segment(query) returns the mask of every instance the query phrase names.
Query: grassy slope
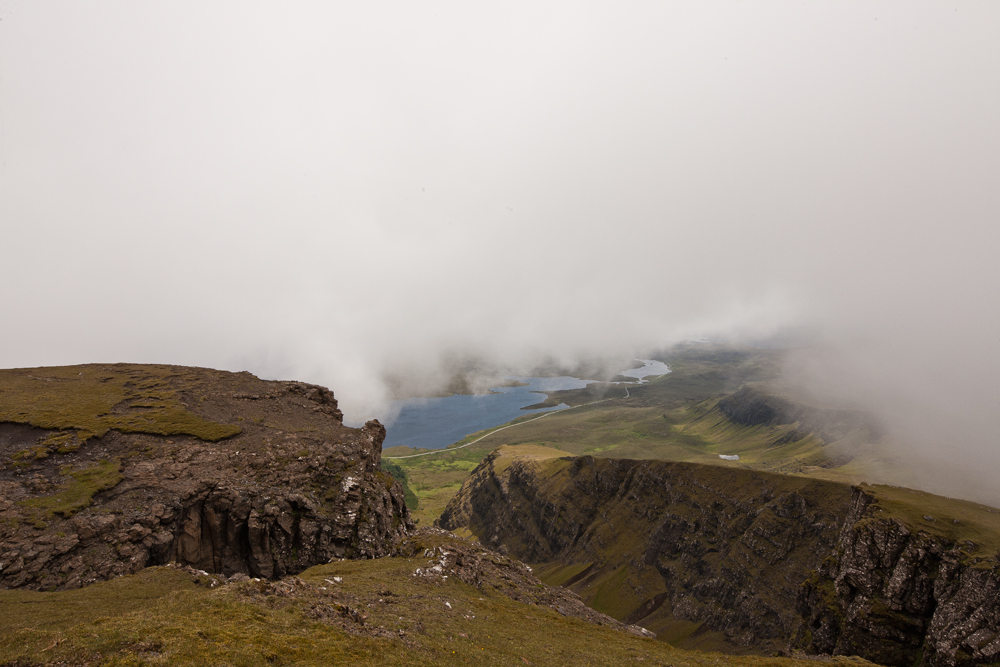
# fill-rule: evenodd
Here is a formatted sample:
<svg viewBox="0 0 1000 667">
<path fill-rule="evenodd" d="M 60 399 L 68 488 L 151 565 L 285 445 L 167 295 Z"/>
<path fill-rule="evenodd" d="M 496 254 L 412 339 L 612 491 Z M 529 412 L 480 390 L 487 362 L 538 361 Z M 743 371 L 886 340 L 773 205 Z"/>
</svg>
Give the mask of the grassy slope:
<svg viewBox="0 0 1000 667">
<path fill-rule="evenodd" d="M 187 409 L 171 380 L 177 376 L 179 368 L 169 366 L 116 364 L 112 366 L 91 364 L 76 366 L 0 370 L 0 421 L 28 424 L 39 428 L 64 430 L 50 443 L 52 451 L 64 447 L 71 438 L 80 442 L 95 436 L 100 437 L 112 429 L 124 432 L 145 433 L 169 436 L 186 434 L 208 441 L 216 441 L 241 433 L 238 426 L 217 423 L 202 417 Z M 45 452 L 38 451 L 35 456 L 44 456 Z"/>
<path fill-rule="evenodd" d="M 913 532 L 925 532 L 951 542 L 971 542 L 976 546 L 975 555 L 989 557 L 1000 553 L 1000 509 L 968 501 L 944 497 L 917 490 L 885 485 L 864 485 L 864 489 L 876 497 L 876 502 L 882 512 L 879 516 L 889 516 L 898 519 Z"/>
<path fill-rule="evenodd" d="M 452 578 L 441 584 L 412 577 L 413 570 L 427 564 L 425 558 L 388 558 L 369 561 L 347 561 L 311 568 L 300 576 L 272 586 L 247 582 L 213 589 L 196 585 L 189 574 L 170 568 L 150 568 L 139 574 L 69 592 L 47 593 L 0 591 L 0 661 L 47 662 L 68 664 L 145 665 L 417 665 L 467 664 L 476 665 L 611 665 L 634 664 L 692 666 L 727 664 L 751 667 L 812 664 L 790 659 L 728 656 L 690 652 L 561 615 L 553 609 L 523 604 L 497 593 L 485 593 Z M 341 622 L 341 608 L 367 615 L 364 627 Z M 835 662 L 860 665 L 864 662 L 839 657 Z M 378 626 L 386 629 L 385 636 L 370 636 Z"/>
</svg>

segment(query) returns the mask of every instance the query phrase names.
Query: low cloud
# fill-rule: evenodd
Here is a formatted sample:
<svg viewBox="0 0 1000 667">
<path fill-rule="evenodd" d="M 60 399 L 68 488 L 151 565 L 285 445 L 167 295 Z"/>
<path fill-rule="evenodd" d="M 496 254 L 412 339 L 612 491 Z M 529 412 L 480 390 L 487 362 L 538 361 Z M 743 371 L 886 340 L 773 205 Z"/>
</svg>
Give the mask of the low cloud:
<svg viewBox="0 0 1000 667">
<path fill-rule="evenodd" d="M 621 8 L 597 3 L 488 9 L 456 4 L 299 6 L 275 12 L 233 3 L 54 7 L 37 2 L 0 8 L 0 200 L 6 255 L 0 268 L 1 366 L 121 361 L 202 365 L 318 382 L 334 388 L 350 421 L 387 416 L 395 377 L 443 385 L 457 360 L 486 360 L 500 368 L 633 355 L 693 336 L 761 336 L 792 325 L 818 332 L 828 353 L 796 364 L 795 376 L 827 395 L 875 408 L 915 455 L 963 463 L 972 483 L 985 485 L 998 457 L 998 191 L 1000 47 L 992 34 L 1000 9 L 992 5 L 940 5 L 765 2 Z"/>
</svg>

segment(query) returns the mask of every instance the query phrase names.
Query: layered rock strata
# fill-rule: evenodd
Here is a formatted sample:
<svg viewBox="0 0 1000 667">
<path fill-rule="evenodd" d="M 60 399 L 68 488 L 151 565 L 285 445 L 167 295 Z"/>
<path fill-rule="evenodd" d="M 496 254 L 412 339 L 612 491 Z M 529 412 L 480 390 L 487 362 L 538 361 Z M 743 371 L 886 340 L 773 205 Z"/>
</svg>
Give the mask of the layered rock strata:
<svg viewBox="0 0 1000 667">
<path fill-rule="evenodd" d="M 112 430 L 57 452 L 44 443 L 68 441 L 74 430 L 37 428 L 27 424 L 0 422 L 0 586 L 49 590 L 74 588 L 153 565 L 175 562 L 228 576 L 241 572 L 254 577 L 280 577 L 335 558 L 370 558 L 386 555 L 411 524 L 400 485 L 379 469 L 385 429 L 375 420 L 358 429 L 345 427 L 336 400 L 328 389 L 303 383 L 262 381 L 248 374 L 173 367 L 114 366 L 98 367 L 108 378 L 156 376 L 161 397 L 166 386 L 183 408 L 213 424 L 234 424 L 238 433 L 213 443 L 182 433 L 173 435 Z M 135 411 L 142 406 L 134 399 L 117 409 Z M 146 430 L 164 430 L 155 423 Z"/>
<path fill-rule="evenodd" d="M 798 608 L 805 621 L 797 642 L 812 652 L 863 656 L 878 663 L 897 665 L 927 664 L 934 666 L 970 665 L 997 662 L 1000 654 L 1000 564 L 996 555 L 982 554 L 974 542 L 949 540 L 909 527 L 897 517 L 884 516 L 874 496 L 860 489 L 856 489 L 834 552 L 803 585 L 798 598 Z"/>
</svg>

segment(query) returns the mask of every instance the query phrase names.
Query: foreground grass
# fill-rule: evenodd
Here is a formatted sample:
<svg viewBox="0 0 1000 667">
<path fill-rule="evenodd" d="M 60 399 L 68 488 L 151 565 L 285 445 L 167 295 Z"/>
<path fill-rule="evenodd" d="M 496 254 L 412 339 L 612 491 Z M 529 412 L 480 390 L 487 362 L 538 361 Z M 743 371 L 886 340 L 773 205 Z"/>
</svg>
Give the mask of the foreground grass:
<svg viewBox="0 0 1000 667">
<path fill-rule="evenodd" d="M 664 644 L 562 615 L 552 608 L 518 602 L 495 590 L 481 591 L 454 578 L 429 580 L 414 576 L 415 569 L 429 565 L 426 557 L 337 562 L 313 568 L 276 584 L 254 581 L 210 587 L 211 580 L 173 568 L 151 568 L 135 575 L 73 591 L 50 593 L 0 591 L 0 664 L 141 665 L 443 665 L 614 665 L 635 664 L 689 666 L 728 664 L 754 666 L 810 664 L 789 659 L 727 656 L 678 650 Z"/>
</svg>

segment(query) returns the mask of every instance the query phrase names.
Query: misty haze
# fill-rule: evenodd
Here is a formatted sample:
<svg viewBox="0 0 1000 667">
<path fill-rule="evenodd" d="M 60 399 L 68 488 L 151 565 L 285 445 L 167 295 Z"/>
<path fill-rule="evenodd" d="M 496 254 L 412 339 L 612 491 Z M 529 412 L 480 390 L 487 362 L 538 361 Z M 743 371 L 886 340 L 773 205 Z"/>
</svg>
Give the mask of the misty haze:
<svg viewBox="0 0 1000 667">
<path fill-rule="evenodd" d="M 649 355 L 684 340 L 788 343 L 784 385 L 816 402 L 876 414 L 899 461 L 933 467 L 915 474 L 932 490 L 1000 503 L 1000 405 L 999 190 L 1000 164 L 1000 8 L 991 3 L 726 3 L 615 6 L 599 3 L 481 7 L 457 4 L 297 5 L 279 11 L 233 3 L 151 5 L 2 3 L 0 7 L 0 206 L 5 245 L 1 365 L 8 368 L 102 362 L 155 362 L 249 371 L 263 378 L 304 380 L 333 388 L 351 425 L 378 415 L 392 430 L 392 399 L 442 394 L 468 359 L 495 377 Z"/>
</svg>

